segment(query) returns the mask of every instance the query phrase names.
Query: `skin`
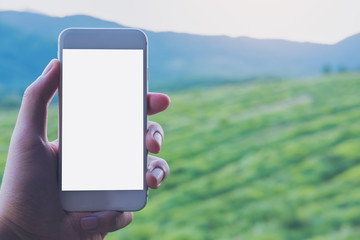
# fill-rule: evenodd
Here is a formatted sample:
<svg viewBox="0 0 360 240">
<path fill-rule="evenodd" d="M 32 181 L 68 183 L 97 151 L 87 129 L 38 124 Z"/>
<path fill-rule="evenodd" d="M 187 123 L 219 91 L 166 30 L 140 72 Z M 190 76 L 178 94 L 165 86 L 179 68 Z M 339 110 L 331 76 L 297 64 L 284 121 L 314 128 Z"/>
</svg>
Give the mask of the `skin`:
<svg viewBox="0 0 360 240">
<path fill-rule="evenodd" d="M 11 139 L 6 166 L 0 193 L 0 239 L 103 239 L 107 233 L 120 229 L 128 225 L 133 220 L 133 213 L 112 211 L 73 213 L 64 211 L 61 206 L 58 191 L 57 179 L 58 141 L 48 142 L 46 130 L 47 122 L 47 108 L 58 87 L 60 69 L 59 60 L 52 60 L 39 78 L 26 89 L 15 128 Z M 169 167 L 164 159 L 148 155 L 148 170 L 146 174 L 146 180 L 149 187 L 157 189 L 169 174 Z M 149 152 L 159 154 L 164 136 L 164 132 L 159 124 L 150 121 L 146 138 L 146 145 Z M 148 115 L 156 114 L 166 109 L 170 102 L 169 97 L 163 94 L 155 93 L 148 93 Z"/>
</svg>

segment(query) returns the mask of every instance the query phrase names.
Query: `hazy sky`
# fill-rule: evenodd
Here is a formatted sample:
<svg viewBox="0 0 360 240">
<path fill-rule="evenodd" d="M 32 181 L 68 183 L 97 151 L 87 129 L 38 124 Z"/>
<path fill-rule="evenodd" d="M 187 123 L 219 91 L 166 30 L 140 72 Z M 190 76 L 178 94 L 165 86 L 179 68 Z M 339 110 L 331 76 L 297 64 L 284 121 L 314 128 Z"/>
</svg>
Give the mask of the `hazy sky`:
<svg viewBox="0 0 360 240">
<path fill-rule="evenodd" d="M 77 14 L 84 14 L 117 22 L 126 26 L 137 27 L 155 31 L 172 31 L 216 35 L 223 34 L 231 36 L 248 36 L 258 38 L 278 38 L 299 41 L 307 41 L 325 43 L 333 43 L 360 32 L 360 0 L 0 0 L 0 10 L 24 10 L 42 13 L 53 16 L 63 16 Z"/>
</svg>

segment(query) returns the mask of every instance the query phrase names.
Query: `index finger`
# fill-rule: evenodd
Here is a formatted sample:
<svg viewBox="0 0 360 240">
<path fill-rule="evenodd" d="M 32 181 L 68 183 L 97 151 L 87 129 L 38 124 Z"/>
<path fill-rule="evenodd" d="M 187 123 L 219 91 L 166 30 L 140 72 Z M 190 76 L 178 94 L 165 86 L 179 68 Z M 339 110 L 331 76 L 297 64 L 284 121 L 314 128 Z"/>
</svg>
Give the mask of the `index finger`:
<svg viewBox="0 0 360 240">
<path fill-rule="evenodd" d="M 148 115 L 152 115 L 165 110 L 169 105 L 170 103 L 170 99 L 167 95 L 160 93 L 148 93 L 147 97 L 148 107 Z"/>
</svg>

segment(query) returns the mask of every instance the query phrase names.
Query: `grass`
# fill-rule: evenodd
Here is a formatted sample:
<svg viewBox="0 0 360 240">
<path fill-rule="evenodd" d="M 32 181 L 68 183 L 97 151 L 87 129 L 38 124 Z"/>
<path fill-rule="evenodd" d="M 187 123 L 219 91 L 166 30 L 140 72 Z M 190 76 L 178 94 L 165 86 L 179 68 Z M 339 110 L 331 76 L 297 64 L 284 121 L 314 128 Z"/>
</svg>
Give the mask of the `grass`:
<svg viewBox="0 0 360 240">
<path fill-rule="evenodd" d="M 171 93 L 172 105 L 167 111 L 150 118 L 161 123 L 166 133 L 161 156 L 167 160 L 171 168 L 171 173 L 168 179 L 159 190 L 150 190 L 149 205 L 143 210 L 136 213 L 133 223 L 121 231 L 109 234 L 106 239 L 165 239 L 169 240 L 184 239 L 252 239 L 256 240 L 307 239 L 315 240 L 330 239 L 360 239 L 360 191 L 356 191 L 360 186 L 360 73 L 348 73 L 303 80 L 265 80 L 201 89 L 191 89 Z M 9 140 L 16 116 L 16 110 L 9 110 L 0 114 L 0 127 L 2 134 L 0 140 L 0 165 L 3 169 Z M 56 108 L 50 110 L 49 139 L 56 137 Z"/>
</svg>

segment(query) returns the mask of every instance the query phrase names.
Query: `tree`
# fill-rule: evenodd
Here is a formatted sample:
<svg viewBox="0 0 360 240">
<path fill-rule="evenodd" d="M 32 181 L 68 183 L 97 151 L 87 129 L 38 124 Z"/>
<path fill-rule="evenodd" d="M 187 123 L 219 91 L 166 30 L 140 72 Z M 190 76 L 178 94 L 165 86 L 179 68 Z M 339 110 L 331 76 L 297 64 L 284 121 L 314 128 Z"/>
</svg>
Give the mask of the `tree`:
<svg viewBox="0 0 360 240">
<path fill-rule="evenodd" d="M 324 65 L 322 71 L 324 75 L 328 75 L 331 74 L 332 70 L 331 66 L 329 65 Z"/>
</svg>

